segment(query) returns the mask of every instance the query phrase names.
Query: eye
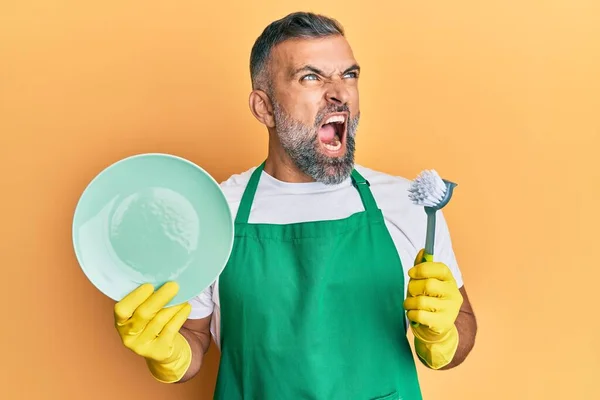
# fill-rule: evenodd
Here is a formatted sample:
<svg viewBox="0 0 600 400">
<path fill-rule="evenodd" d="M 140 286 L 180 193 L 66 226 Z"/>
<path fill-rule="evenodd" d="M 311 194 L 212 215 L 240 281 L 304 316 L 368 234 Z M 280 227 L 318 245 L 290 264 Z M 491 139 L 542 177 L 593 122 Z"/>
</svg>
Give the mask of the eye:
<svg viewBox="0 0 600 400">
<path fill-rule="evenodd" d="M 344 79 L 345 78 L 355 79 L 358 78 L 358 72 L 354 71 L 350 72 L 349 72 L 344 75 Z"/>
<path fill-rule="evenodd" d="M 310 80 L 318 80 L 318 76 L 315 74 L 309 74 L 304 76 L 300 79 L 303 81 Z"/>
</svg>

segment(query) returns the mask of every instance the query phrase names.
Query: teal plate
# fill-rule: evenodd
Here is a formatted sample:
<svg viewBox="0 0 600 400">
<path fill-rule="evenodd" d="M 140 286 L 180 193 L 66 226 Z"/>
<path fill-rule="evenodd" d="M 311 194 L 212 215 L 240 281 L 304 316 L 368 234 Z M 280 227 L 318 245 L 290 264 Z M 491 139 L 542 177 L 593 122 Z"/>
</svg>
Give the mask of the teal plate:
<svg viewBox="0 0 600 400">
<path fill-rule="evenodd" d="M 166 154 L 151 153 L 131 156 L 114 163 L 95 177 L 84 190 L 76 206 L 72 228 L 73 245 L 77 259 L 84 273 L 95 287 L 117 302 L 141 284 L 150 282 L 156 289 L 168 281 L 176 281 L 181 289 L 168 305 L 181 304 L 195 297 L 216 280 L 228 261 L 233 244 L 234 230 L 233 218 L 226 199 L 217 182 L 204 170 L 186 159 Z"/>
</svg>

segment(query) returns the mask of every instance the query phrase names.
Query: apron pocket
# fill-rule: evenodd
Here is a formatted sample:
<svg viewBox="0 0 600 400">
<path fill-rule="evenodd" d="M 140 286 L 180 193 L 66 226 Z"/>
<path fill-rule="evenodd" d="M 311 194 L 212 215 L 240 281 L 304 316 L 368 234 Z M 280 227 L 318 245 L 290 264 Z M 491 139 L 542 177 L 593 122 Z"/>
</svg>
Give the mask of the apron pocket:
<svg viewBox="0 0 600 400">
<path fill-rule="evenodd" d="M 390 394 L 379 397 L 376 397 L 370 400 L 403 400 L 399 395 L 397 391 L 395 391 L 391 393 Z"/>
</svg>

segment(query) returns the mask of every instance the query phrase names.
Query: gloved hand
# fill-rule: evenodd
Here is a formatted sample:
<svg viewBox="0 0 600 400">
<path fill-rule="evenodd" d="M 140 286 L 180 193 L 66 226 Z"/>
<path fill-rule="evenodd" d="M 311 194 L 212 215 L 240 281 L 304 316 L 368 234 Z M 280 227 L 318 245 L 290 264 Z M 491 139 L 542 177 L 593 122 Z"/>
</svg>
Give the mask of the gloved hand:
<svg viewBox="0 0 600 400">
<path fill-rule="evenodd" d="M 450 363 L 457 349 L 459 338 L 455 324 L 463 299 L 451 271 L 445 264 L 436 262 L 424 262 L 424 248 L 418 253 L 413 266 L 408 272 L 410 279 L 408 285 L 408 293 L 404 305 L 409 320 L 418 324 L 411 324 L 411 328 L 415 338 L 415 350 L 418 356 L 432 369 L 439 369 Z"/>
<path fill-rule="evenodd" d="M 187 303 L 165 308 L 166 304 L 177 294 L 179 288 L 176 282 L 167 282 L 155 292 L 152 284 L 142 284 L 126 296 L 114 306 L 115 326 L 124 345 L 135 353 L 145 358 L 152 375 L 159 381 L 165 383 L 177 382 L 185 373 L 190 366 L 192 354 L 189 342 L 178 332 L 191 311 L 191 306 Z"/>
</svg>

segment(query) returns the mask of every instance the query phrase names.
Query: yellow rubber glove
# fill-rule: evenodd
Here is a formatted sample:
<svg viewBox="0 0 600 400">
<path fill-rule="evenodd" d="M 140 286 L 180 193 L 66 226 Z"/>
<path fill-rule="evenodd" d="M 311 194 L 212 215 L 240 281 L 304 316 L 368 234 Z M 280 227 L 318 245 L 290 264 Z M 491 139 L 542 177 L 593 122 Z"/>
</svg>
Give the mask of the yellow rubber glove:
<svg viewBox="0 0 600 400">
<path fill-rule="evenodd" d="M 190 366 L 192 356 L 189 344 L 179 331 L 191 311 L 191 306 L 187 303 L 164 308 L 167 303 L 177 294 L 179 288 L 176 282 L 167 282 L 155 292 L 152 284 L 144 284 L 135 289 L 114 306 L 115 325 L 124 345 L 135 353 L 145 358 L 148 367 L 154 378 L 163 383 L 171 383 L 180 380 Z"/>
<path fill-rule="evenodd" d="M 408 272 L 410 279 L 408 285 L 408 293 L 404 305 L 409 320 L 418 324 L 411 324 L 411 328 L 415 338 L 415 350 L 418 356 L 432 369 L 439 369 L 447 365 L 451 362 L 458 347 L 459 337 L 455 322 L 460 310 L 463 299 L 451 271 L 445 264 L 436 262 L 421 262 L 424 258 L 424 250 L 422 249 L 417 256 L 413 267 Z"/>
</svg>

